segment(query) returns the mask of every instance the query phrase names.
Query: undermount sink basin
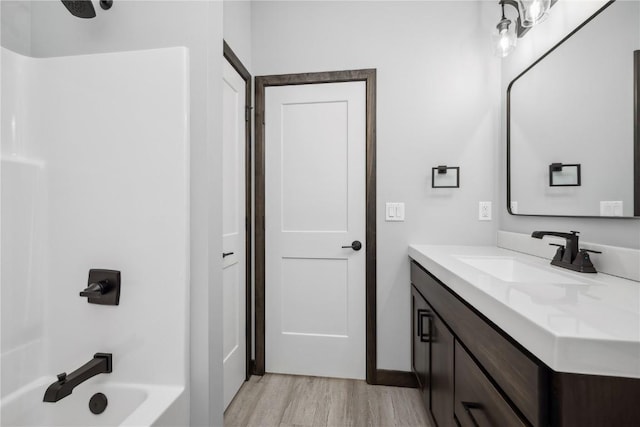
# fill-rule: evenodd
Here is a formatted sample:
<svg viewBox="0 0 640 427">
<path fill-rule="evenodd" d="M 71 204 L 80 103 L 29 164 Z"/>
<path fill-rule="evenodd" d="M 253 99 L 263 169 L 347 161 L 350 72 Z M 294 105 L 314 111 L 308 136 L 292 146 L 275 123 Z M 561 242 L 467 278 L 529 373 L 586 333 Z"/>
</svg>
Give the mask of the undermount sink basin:
<svg viewBox="0 0 640 427">
<path fill-rule="evenodd" d="M 539 268 L 520 261 L 512 257 L 484 256 L 456 256 L 457 259 L 483 272 L 506 282 L 523 283 L 562 284 L 570 284 L 583 285 L 584 283 L 573 279 L 569 277 Z"/>
</svg>

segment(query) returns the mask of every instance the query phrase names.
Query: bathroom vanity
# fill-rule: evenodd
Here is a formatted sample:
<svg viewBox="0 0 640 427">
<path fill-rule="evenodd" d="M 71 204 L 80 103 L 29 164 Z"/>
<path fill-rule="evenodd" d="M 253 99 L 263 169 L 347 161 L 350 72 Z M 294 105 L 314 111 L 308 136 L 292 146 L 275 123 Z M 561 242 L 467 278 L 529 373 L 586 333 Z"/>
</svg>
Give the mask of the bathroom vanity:
<svg viewBox="0 0 640 427">
<path fill-rule="evenodd" d="M 409 250 L 411 261 L 412 335 L 412 363 L 427 411 L 437 426 L 636 426 L 640 424 L 640 283 L 602 274 L 578 274 L 549 266 L 547 260 L 495 247 L 479 247 L 412 245 Z"/>
</svg>

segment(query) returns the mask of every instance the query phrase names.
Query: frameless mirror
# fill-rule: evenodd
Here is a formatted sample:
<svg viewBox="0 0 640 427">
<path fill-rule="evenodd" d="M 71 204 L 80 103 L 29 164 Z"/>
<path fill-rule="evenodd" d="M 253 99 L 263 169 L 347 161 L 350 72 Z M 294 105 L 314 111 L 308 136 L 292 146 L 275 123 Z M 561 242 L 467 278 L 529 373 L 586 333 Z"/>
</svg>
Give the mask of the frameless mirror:
<svg viewBox="0 0 640 427">
<path fill-rule="evenodd" d="M 638 103 L 640 99 L 640 1 L 618 1 L 607 4 L 511 82 L 507 94 L 507 142 L 508 164 L 507 202 L 510 213 L 527 215 L 631 217 L 640 216 L 640 132 Z"/>
</svg>

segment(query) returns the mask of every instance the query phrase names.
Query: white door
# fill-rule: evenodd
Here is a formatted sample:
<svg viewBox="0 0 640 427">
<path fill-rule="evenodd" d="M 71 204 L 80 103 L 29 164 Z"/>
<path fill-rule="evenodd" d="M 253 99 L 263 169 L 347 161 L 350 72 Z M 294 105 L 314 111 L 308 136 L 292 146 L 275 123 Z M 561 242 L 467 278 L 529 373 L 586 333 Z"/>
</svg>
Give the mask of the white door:
<svg viewBox="0 0 640 427">
<path fill-rule="evenodd" d="M 274 87 L 267 87 L 265 94 L 265 245 L 265 363 L 267 372 L 365 379 L 365 269 L 366 253 L 365 230 L 366 82 L 346 82 Z M 351 245 L 352 241 L 360 241 L 363 247 L 358 251 L 341 246 Z"/>
<path fill-rule="evenodd" d="M 245 380 L 246 366 L 245 312 L 246 308 L 245 267 L 245 82 L 227 61 L 224 61 L 223 80 L 223 295 L 224 385 L 224 406 L 227 407 Z"/>
</svg>

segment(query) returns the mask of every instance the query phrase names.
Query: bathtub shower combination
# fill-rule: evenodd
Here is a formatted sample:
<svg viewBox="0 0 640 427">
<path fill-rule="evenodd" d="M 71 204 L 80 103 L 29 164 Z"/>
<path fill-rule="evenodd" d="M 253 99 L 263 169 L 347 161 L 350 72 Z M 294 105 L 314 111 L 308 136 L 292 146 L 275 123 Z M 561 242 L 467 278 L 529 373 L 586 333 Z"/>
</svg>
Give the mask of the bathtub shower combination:
<svg viewBox="0 0 640 427">
<path fill-rule="evenodd" d="M 1 422 L 2 426 L 115 426 L 187 425 L 188 403 L 185 390 L 187 374 L 189 231 L 189 123 L 188 50 L 183 48 L 164 49 L 42 59 L 28 58 L 2 48 L 0 201 L 1 261 L 0 292 L 1 306 Z"/>
</svg>

